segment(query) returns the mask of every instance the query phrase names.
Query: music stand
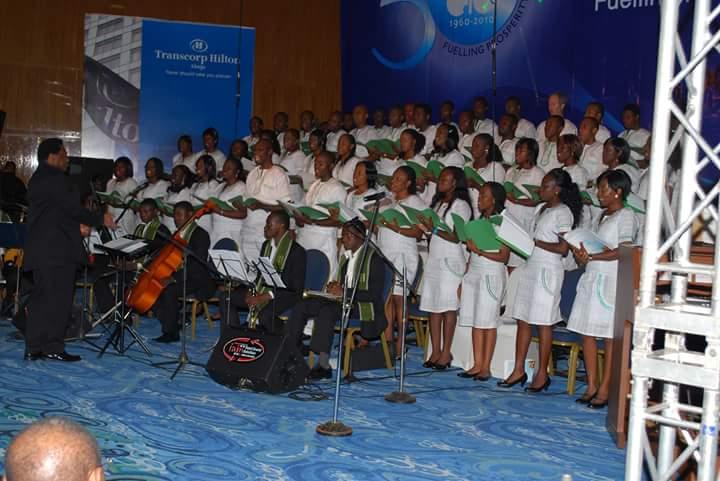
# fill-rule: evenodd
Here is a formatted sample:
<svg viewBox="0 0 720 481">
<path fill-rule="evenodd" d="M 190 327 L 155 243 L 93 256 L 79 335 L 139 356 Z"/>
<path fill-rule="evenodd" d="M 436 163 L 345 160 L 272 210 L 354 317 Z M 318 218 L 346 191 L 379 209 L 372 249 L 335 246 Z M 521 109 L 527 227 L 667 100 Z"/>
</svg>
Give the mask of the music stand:
<svg viewBox="0 0 720 481">
<path fill-rule="evenodd" d="M 257 262 L 253 264 L 263 279 L 266 286 L 270 287 L 274 294 L 279 289 L 284 289 L 287 287 L 283 281 L 280 273 L 275 268 L 269 257 L 259 257 Z M 272 326 L 273 330 L 276 323 L 277 323 L 276 316 L 276 306 L 273 298 L 272 303 Z"/>
<path fill-rule="evenodd" d="M 113 258 L 116 266 L 116 305 L 111 309 L 115 316 L 114 321 L 117 325 L 104 347 L 101 349 L 98 357 L 102 357 L 112 343 L 119 354 L 124 355 L 135 342 L 151 357 L 152 353 L 137 332 L 126 322 L 132 310 L 126 309 L 125 298 L 125 273 L 120 271 L 131 259 L 135 259 L 149 250 L 149 244 L 144 241 L 121 238 L 96 247 L 106 252 Z M 125 331 L 134 339 L 129 345 L 125 345 Z"/>
</svg>

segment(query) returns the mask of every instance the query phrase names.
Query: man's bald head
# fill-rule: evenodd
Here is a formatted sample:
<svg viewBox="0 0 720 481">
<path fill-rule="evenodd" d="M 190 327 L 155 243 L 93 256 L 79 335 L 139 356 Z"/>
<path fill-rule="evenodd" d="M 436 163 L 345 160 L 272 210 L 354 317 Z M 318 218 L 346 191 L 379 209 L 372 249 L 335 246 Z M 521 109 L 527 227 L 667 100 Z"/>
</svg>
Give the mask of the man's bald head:
<svg viewBox="0 0 720 481">
<path fill-rule="evenodd" d="M 57 417 L 50 417 L 32 424 L 14 438 L 6 450 L 4 481 L 103 481 L 104 477 L 98 445 L 90 433 L 77 423 L 68 419 Z"/>
</svg>

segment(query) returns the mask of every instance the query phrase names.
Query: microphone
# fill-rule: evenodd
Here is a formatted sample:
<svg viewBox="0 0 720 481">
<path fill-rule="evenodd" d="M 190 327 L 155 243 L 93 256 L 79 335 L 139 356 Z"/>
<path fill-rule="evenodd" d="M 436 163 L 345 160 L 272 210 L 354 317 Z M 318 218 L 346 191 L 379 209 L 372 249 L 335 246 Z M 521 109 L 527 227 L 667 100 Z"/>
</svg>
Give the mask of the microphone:
<svg viewBox="0 0 720 481">
<path fill-rule="evenodd" d="M 145 182 L 141 184 L 132 191 L 130 192 L 129 196 L 132 197 L 149 186 L 149 181 L 145 181 Z"/>
<path fill-rule="evenodd" d="M 384 192 L 377 192 L 377 193 L 366 196 L 362 199 L 365 201 L 374 201 L 384 199 L 387 195 L 387 193 L 383 191 Z"/>
</svg>

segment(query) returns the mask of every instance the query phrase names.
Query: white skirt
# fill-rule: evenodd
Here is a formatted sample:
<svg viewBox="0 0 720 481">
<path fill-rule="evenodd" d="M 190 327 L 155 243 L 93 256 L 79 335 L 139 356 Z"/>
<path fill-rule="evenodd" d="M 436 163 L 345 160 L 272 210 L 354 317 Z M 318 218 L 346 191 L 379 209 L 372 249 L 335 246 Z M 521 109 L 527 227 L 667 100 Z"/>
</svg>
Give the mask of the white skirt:
<svg viewBox="0 0 720 481">
<path fill-rule="evenodd" d="M 495 265 L 471 263 L 470 267 L 463 278 L 458 325 L 486 329 L 497 328 L 500 323 L 500 309 L 504 296 L 507 277 L 507 272 L 505 266 L 501 264 Z"/>
<path fill-rule="evenodd" d="M 604 338 L 613 338 L 616 289 L 616 273 L 606 272 L 600 269 L 593 269 L 590 262 L 587 270 L 581 277 L 577 286 L 577 292 L 568 323 L 568 329 L 583 335 Z"/>
<path fill-rule="evenodd" d="M 415 253 L 407 253 L 400 251 L 392 251 L 388 250 L 383 252 L 390 261 L 399 272 L 403 271 L 403 263 L 405 263 L 408 289 L 413 284 L 418 268 L 418 255 Z M 403 296 L 403 284 L 402 280 L 399 276 L 395 276 L 392 295 Z"/>
<path fill-rule="evenodd" d="M 535 325 L 552 325 L 562 320 L 559 307 L 564 274 L 563 264 L 553 265 L 546 262 L 530 261 L 516 269 L 511 276 L 516 276 L 517 284 L 513 294 L 515 299 L 508 299 L 510 313 L 510 317 Z"/>
<path fill-rule="evenodd" d="M 465 263 L 463 258 L 453 257 L 454 258 L 429 256 L 424 272 L 420 306 L 421 310 L 434 313 L 443 313 L 449 311 L 456 311 L 459 307 L 459 302 L 457 290 L 462 280 L 465 269 Z"/>
</svg>

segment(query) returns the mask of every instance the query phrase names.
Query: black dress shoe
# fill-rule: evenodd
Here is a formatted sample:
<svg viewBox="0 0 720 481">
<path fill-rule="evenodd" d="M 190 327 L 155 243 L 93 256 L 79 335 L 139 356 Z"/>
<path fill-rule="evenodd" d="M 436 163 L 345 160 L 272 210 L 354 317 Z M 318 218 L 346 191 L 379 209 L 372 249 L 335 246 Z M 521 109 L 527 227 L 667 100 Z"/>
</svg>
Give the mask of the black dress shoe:
<svg viewBox="0 0 720 481">
<path fill-rule="evenodd" d="M 42 358 L 42 353 L 38 352 L 31 352 L 25 351 L 24 356 L 24 360 L 33 361 L 37 360 Z"/>
<path fill-rule="evenodd" d="M 525 388 L 525 391 L 531 393 L 538 393 L 542 391 L 547 391 L 551 383 L 551 378 L 549 377 L 548 376 L 545 382 L 542 386 L 538 387 L 534 387 L 530 386 Z"/>
<path fill-rule="evenodd" d="M 594 393 L 590 395 L 584 395 L 580 397 L 575 399 L 575 403 L 583 404 L 587 404 L 594 398 L 596 393 Z"/>
<path fill-rule="evenodd" d="M 521 386 L 524 386 L 528 379 L 527 373 L 523 373 L 521 377 L 516 380 L 512 382 L 508 382 L 508 380 L 504 380 L 500 381 L 497 382 L 497 386 L 503 388 L 510 388 L 516 385 L 517 384 L 521 384 Z"/>
<path fill-rule="evenodd" d="M 173 334 L 169 333 L 164 333 L 159 337 L 152 339 L 156 342 L 163 343 L 169 343 L 178 342 L 179 340 L 179 336 L 177 333 Z"/>
<path fill-rule="evenodd" d="M 67 362 L 76 362 L 82 359 L 79 355 L 73 355 L 66 352 L 61 353 L 53 353 L 43 354 L 42 357 L 43 359 L 60 361 Z"/>
<path fill-rule="evenodd" d="M 308 379 L 313 380 L 332 379 L 332 368 L 324 368 L 318 365 L 311 369 L 308 375 Z"/>
</svg>

